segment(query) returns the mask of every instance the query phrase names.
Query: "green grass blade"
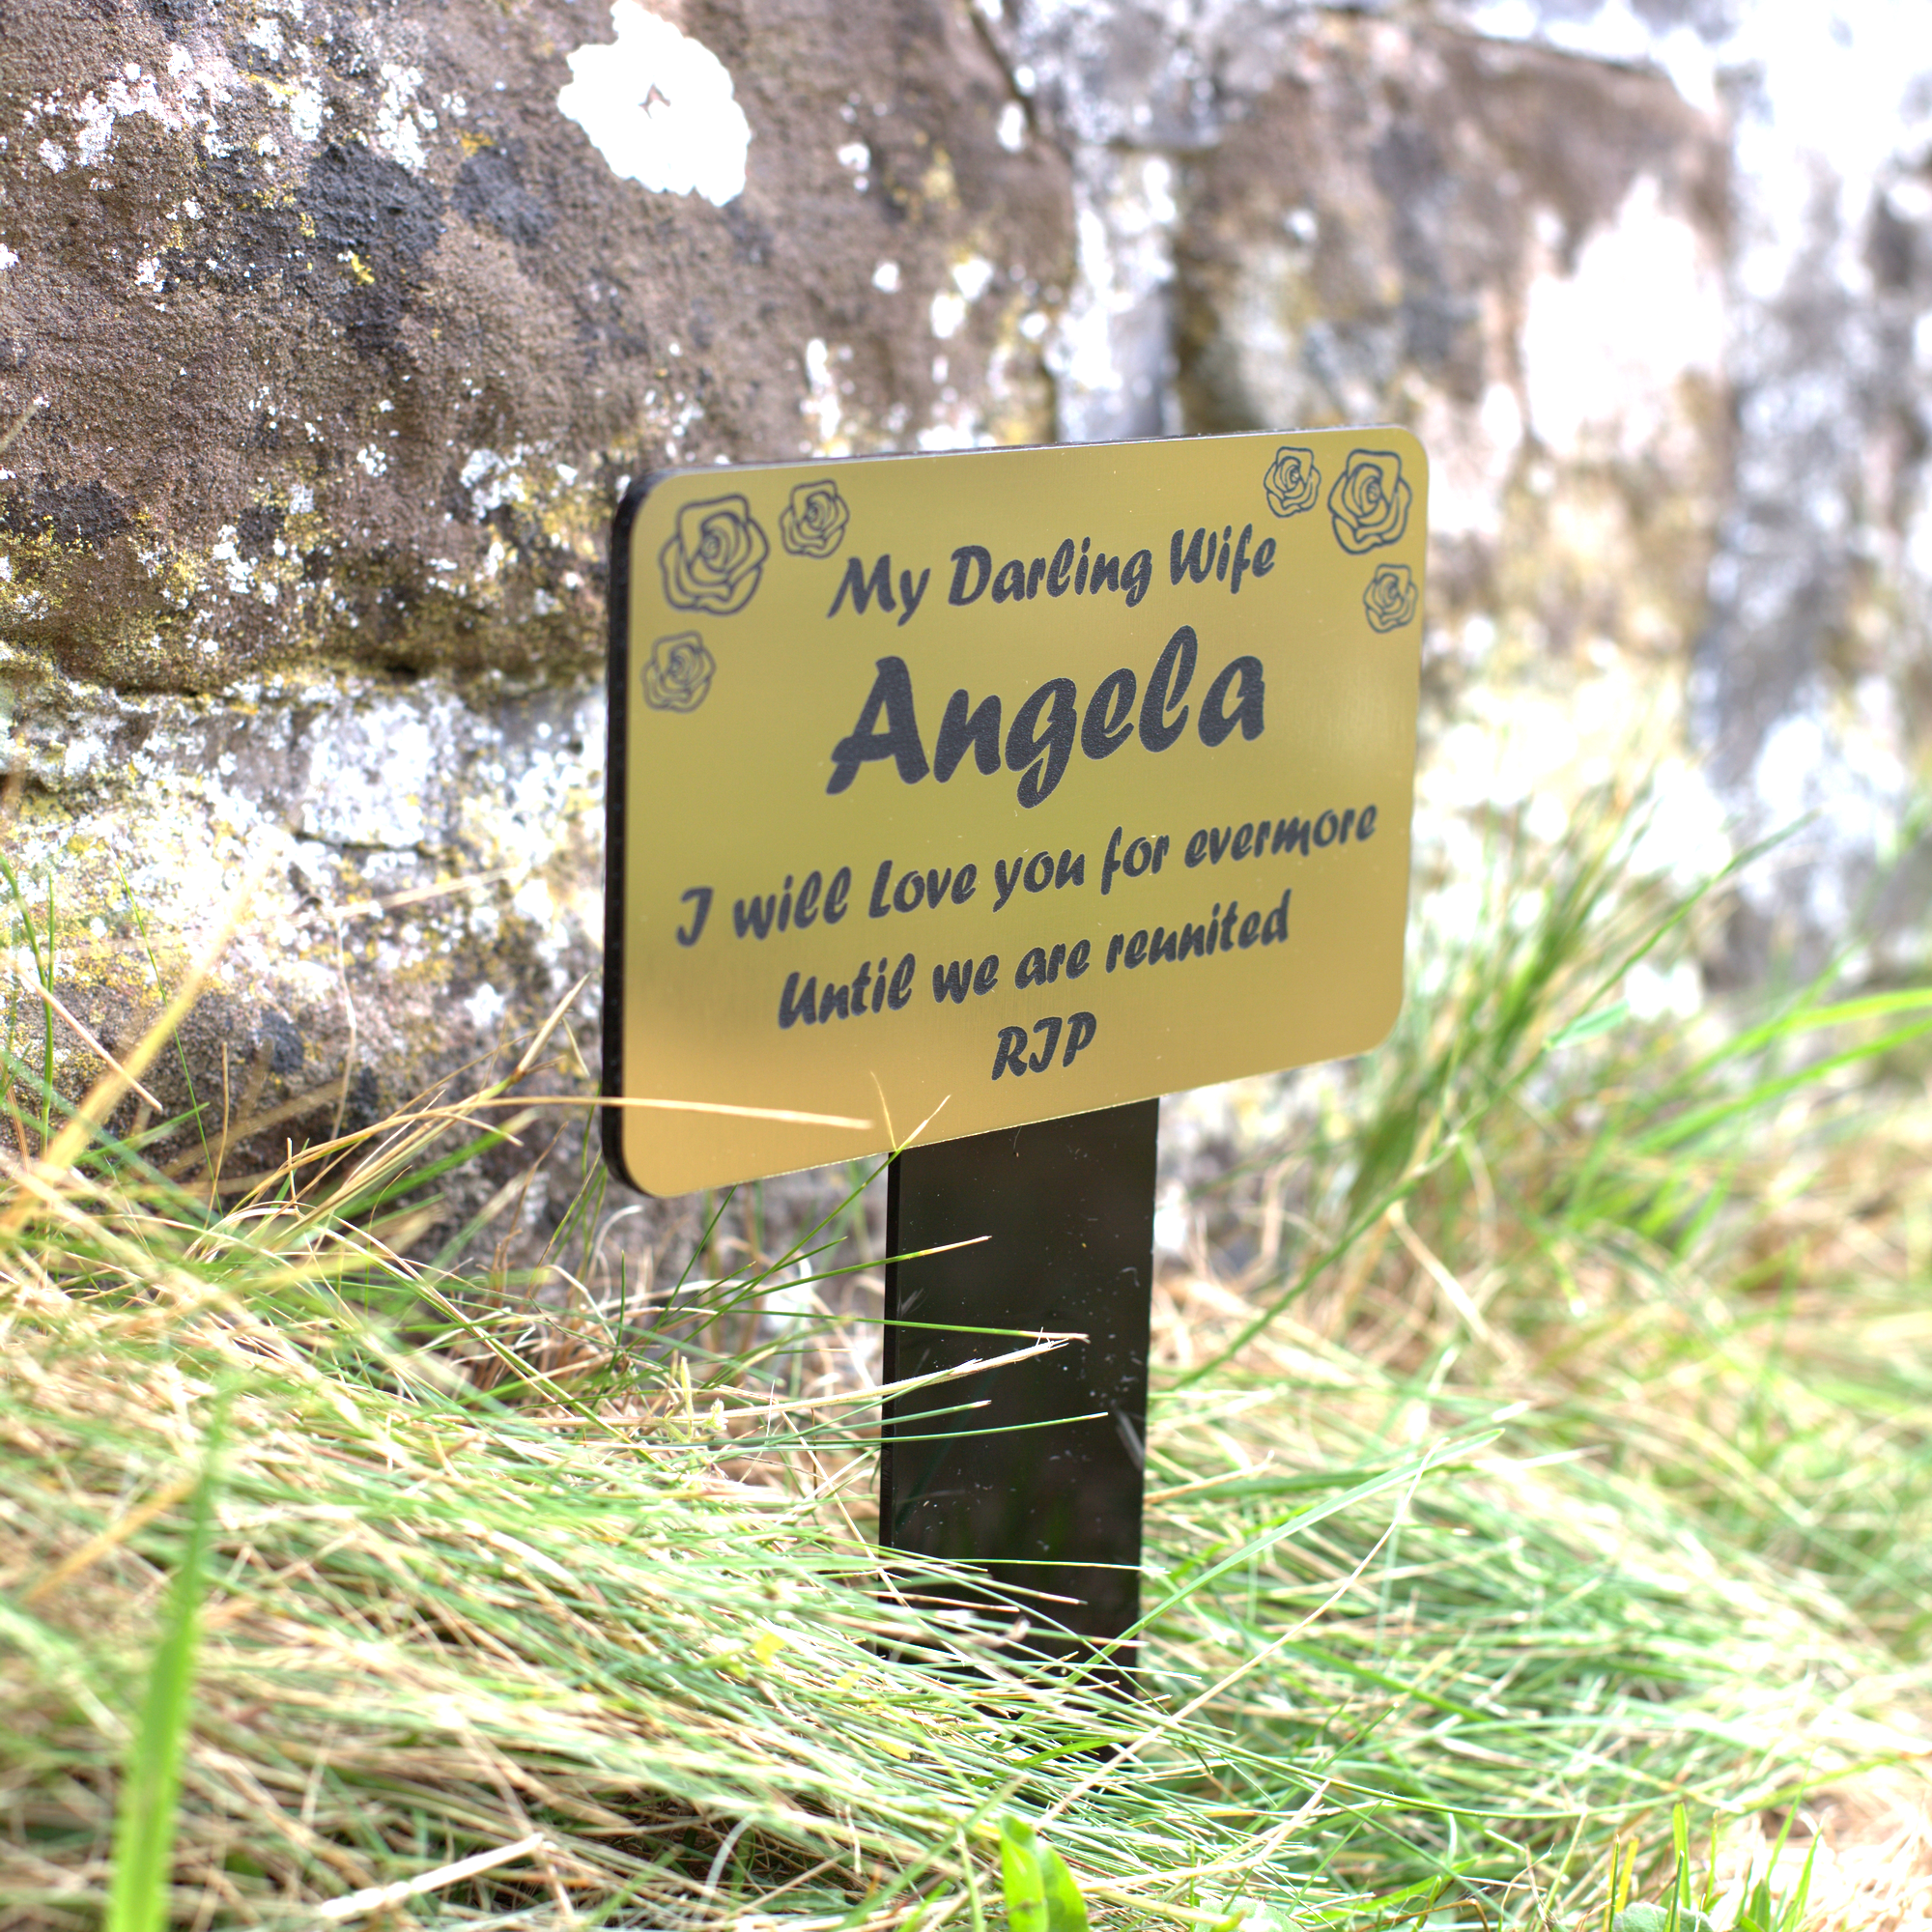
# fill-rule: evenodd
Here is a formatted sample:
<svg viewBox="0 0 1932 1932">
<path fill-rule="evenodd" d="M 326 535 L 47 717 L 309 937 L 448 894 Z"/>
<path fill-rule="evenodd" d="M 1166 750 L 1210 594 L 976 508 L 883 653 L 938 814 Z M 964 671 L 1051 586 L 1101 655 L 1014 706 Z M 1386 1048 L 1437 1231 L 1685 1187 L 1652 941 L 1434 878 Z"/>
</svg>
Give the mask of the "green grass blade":
<svg viewBox="0 0 1932 1932">
<path fill-rule="evenodd" d="M 188 1731 L 207 1556 L 213 1518 L 214 1459 L 219 1437 L 212 1429 L 204 1471 L 192 1497 L 188 1543 L 170 1587 L 162 1630 L 150 1670 L 141 1716 L 125 1760 L 114 1829 L 114 1861 L 105 1932 L 157 1932 L 166 1921 L 182 1766 Z"/>
<path fill-rule="evenodd" d="M 1025 1820 L 1009 1814 L 1000 1819 L 1000 1847 L 1003 1891 L 1010 1932 L 1049 1932 L 1050 1922 L 1037 1836 L 1034 1827 Z"/>
<path fill-rule="evenodd" d="M 1089 1917 L 1084 1899 L 1063 1857 L 1051 1845 L 1040 1848 L 1039 1866 L 1047 1917 L 1047 1932 L 1090 1932 Z"/>
</svg>

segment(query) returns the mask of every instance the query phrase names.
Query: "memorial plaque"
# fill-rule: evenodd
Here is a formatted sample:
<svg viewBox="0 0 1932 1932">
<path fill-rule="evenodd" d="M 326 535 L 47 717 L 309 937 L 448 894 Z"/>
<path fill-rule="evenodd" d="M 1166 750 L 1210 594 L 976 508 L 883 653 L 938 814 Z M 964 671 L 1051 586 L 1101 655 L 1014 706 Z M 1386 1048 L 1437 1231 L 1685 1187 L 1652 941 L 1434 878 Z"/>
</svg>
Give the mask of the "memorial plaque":
<svg viewBox="0 0 1932 1932">
<path fill-rule="evenodd" d="M 607 1152 L 633 1185 L 668 1195 L 887 1150 L 929 1119 L 923 1142 L 972 1136 L 1367 1049 L 1391 1029 L 1401 1000 L 1426 525 L 1426 458 L 1406 432 L 1376 428 L 677 471 L 649 479 L 626 498 L 613 547 L 606 1093 L 746 1113 L 607 1109 Z"/>
</svg>

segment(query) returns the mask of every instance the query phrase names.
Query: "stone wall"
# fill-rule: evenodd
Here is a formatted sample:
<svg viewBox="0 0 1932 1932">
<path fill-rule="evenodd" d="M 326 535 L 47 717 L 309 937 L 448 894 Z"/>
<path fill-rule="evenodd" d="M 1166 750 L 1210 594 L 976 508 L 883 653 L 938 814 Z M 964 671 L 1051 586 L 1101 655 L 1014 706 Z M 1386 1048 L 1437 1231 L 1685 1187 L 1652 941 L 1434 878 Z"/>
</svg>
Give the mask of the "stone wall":
<svg viewBox="0 0 1932 1932">
<path fill-rule="evenodd" d="M 1856 955 L 1883 974 L 1924 962 L 1932 858 L 1921 833 L 1932 760 L 1932 505 L 1925 469 L 1932 390 L 1932 48 L 1912 0 L 1830 12 L 1757 0 L 1463 0 L 1327 10 L 1236 0 L 1030 0 L 993 30 L 1072 163 L 1080 269 L 1049 351 L 1065 433 L 1103 436 L 1384 417 L 1417 428 L 1434 454 L 1430 662 L 1435 688 L 1537 689 L 1577 711 L 1649 709 L 1702 760 L 1696 786 L 1739 844 L 1800 824 L 1776 865 L 1757 869 L 1717 972 L 1753 973 L 1779 952 L 1816 960 L 1856 923 L 1875 935 Z M 1548 706 L 1530 724 L 1564 755 L 1594 756 L 1589 728 L 1548 732 Z"/>
<path fill-rule="evenodd" d="M 140 1027 L 252 862 L 257 898 L 162 1098 L 222 1081 L 280 1136 L 374 1115 L 542 1009 L 597 963 L 606 526 L 624 481 L 657 465 L 1396 418 L 1434 451 L 1430 669 L 1436 697 L 1532 684 L 1575 706 L 1610 668 L 1709 753 L 1710 783 L 1743 834 L 1818 814 L 1736 937 L 1740 964 L 1804 934 L 1833 933 L 1905 834 L 1932 742 L 1932 519 L 1924 473 L 1932 364 L 1932 55 L 1905 0 L 1833 16 L 1756 0 L 1467 0 L 1345 10 L 1242 0 L 106 0 L 88 10 L 0 0 L 0 844 L 37 919 L 52 879 L 67 998 L 112 1047 Z M 1924 888 L 1903 874 L 1886 910 L 1897 935 L 1922 928 Z"/>
</svg>

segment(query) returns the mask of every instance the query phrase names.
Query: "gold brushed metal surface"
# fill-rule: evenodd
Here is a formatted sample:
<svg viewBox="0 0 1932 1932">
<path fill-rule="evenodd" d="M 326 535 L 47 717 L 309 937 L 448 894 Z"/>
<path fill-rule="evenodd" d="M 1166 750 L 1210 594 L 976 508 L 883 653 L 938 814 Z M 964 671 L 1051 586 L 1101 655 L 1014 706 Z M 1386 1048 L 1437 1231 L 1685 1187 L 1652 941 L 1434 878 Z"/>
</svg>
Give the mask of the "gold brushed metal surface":
<svg viewBox="0 0 1932 1932">
<path fill-rule="evenodd" d="M 883 1151 L 928 1120 L 924 1139 L 963 1136 L 1364 1050 L 1387 1035 L 1402 998 L 1426 525 L 1427 458 L 1406 431 L 1374 427 L 669 472 L 632 492 L 618 519 L 613 665 L 608 1092 L 658 1100 L 865 1119 L 866 1129 L 655 1107 L 609 1111 L 607 1146 L 634 1184 L 666 1195 Z"/>
</svg>

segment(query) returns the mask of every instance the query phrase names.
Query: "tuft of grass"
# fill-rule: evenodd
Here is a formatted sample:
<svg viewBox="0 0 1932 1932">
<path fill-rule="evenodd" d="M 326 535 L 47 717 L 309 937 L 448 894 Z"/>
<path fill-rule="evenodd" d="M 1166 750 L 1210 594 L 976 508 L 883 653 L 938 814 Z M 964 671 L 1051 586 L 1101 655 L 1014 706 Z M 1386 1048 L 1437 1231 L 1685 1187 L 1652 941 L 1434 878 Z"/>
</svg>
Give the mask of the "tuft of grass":
<svg viewBox="0 0 1932 1932">
<path fill-rule="evenodd" d="M 1716 1837 L 1700 1882 L 1693 1868 L 1687 1812 L 1681 1804 L 1673 1807 L 1670 1821 L 1672 1863 L 1664 1881 L 1662 1896 L 1655 1900 L 1632 1900 L 1636 1847 L 1614 1844 L 1603 1913 L 1604 1932 L 1798 1932 L 1806 1924 L 1815 1845 L 1807 1853 L 1792 1886 L 1780 1891 L 1752 1866 L 1720 1897 Z"/>
<path fill-rule="evenodd" d="M 1637 1019 L 1625 993 L 1637 970 L 1684 959 L 1731 881 L 1678 896 L 1633 867 L 1645 823 L 1631 800 L 1605 798 L 1551 851 L 1505 842 L 1468 923 L 1449 931 L 1427 921 L 1415 989 L 1392 1042 L 1360 1065 L 1293 1082 L 1284 1126 L 1261 1129 L 1194 1190 L 1206 1236 L 1162 1301 L 1162 1350 L 1178 1366 L 1150 1442 L 1198 1443 L 1175 1408 L 1217 1417 L 1226 1492 L 1266 1504 L 1341 1464 L 1491 1417 L 1504 1434 L 1415 1493 L 1398 1523 L 1365 1512 L 1285 1543 L 1225 1612 L 1216 1658 L 1257 1654 L 1285 1622 L 1320 1610 L 1302 1667 L 1264 1699 L 1252 1682 L 1223 1719 L 1245 1736 L 1308 1752 L 1340 1739 L 1334 1764 L 1364 1796 L 1337 1870 L 1425 1888 L 1442 1879 L 1496 1901 L 1532 1867 L 1542 1902 L 1594 1896 L 1590 1864 L 1608 1833 L 1643 1839 L 1673 1803 L 1735 1819 L 1893 1752 L 1923 1759 L 1932 1570 L 1932 1406 L 1925 1353 L 1932 1219 L 1932 1113 L 1924 1078 L 1932 987 L 1844 998 L 1827 977 L 1682 1021 Z M 1211 1498 L 1214 1465 L 1178 1457 L 1169 1493 Z M 1265 1123 L 1283 1090 L 1261 1088 L 1251 1102 Z M 1197 1537 L 1222 1532 L 1209 1499 Z"/>
</svg>

